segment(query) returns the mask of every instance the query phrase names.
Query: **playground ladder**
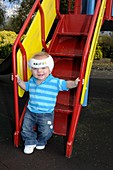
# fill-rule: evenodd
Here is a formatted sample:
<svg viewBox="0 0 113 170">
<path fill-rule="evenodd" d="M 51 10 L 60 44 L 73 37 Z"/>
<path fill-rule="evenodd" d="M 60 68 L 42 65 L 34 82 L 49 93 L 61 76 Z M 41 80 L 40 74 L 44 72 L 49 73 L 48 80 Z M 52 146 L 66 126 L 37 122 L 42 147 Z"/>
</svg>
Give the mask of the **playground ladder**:
<svg viewBox="0 0 113 170">
<path fill-rule="evenodd" d="M 28 24 L 33 13 L 38 6 L 40 10 L 41 14 L 42 28 L 40 35 L 42 38 L 42 42 L 40 42 L 40 49 L 45 46 L 45 51 L 47 51 L 53 58 L 55 62 L 55 66 L 52 74 L 57 77 L 67 80 L 75 80 L 78 76 L 80 80 L 78 87 L 74 89 L 72 89 L 67 92 L 60 92 L 58 96 L 57 103 L 55 109 L 54 130 L 54 134 L 61 135 L 67 137 L 66 146 L 66 156 L 69 157 L 71 156 L 74 139 L 79 117 L 81 112 L 82 104 L 80 103 L 82 91 L 82 80 L 85 76 L 85 72 L 86 70 L 88 57 L 90 50 L 94 31 L 102 2 L 104 2 L 107 0 L 98 0 L 96 6 L 95 10 L 94 15 L 79 14 L 81 9 L 80 6 L 82 2 L 81 0 L 76 0 L 75 3 L 74 13 L 70 10 L 68 14 L 60 14 L 58 8 L 59 1 L 57 0 L 56 6 L 57 16 L 59 19 L 57 26 L 50 42 L 49 47 L 46 46 L 45 42 L 45 38 L 46 38 L 50 29 L 50 24 L 48 24 L 48 28 L 46 32 L 43 25 L 47 26 L 47 22 L 49 17 L 46 16 L 46 25 L 45 23 L 43 9 L 48 9 L 48 5 L 52 5 L 55 7 L 55 3 L 53 4 L 51 3 L 55 1 L 50 1 L 50 3 L 45 3 L 48 1 L 44 0 L 42 2 L 43 10 L 40 6 L 39 0 L 37 0 L 34 5 L 14 44 L 13 49 L 13 65 L 14 87 L 15 116 L 16 126 L 16 130 L 14 136 L 14 143 L 18 148 L 19 140 L 19 136 L 22 123 L 25 111 L 25 107 L 20 118 L 19 115 L 18 96 L 17 81 L 16 76 L 17 72 L 16 61 L 20 67 L 20 73 L 21 71 L 21 65 L 23 64 L 23 73 L 22 78 L 23 76 L 25 81 L 27 78 L 27 56 L 29 60 L 28 51 L 30 54 L 31 48 L 28 48 L 26 56 L 26 46 L 29 47 L 28 43 L 31 45 L 30 41 L 25 41 L 22 45 L 20 40 L 24 32 L 26 27 Z M 28 34 L 27 38 L 31 37 L 37 33 L 37 27 L 36 29 L 38 19 L 38 15 L 36 15 L 36 18 L 32 24 Z M 22 56 L 18 57 L 19 61 L 18 63 L 16 57 L 16 52 L 19 45 L 21 52 Z M 51 25 L 53 22 L 56 15 L 54 11 L 54 15 L 51 19 Z M 20 63 L 20 57 L 25 61 L 21 64 Z M 37 42 L 35 48 L 39 47 L 39 42 Z M 46 37 L 44 35 L 47 31 Z M 46 11 L 48 15 L 48 10 L 46 10 Z M 32 49 L 34 52 L 34 47 Z M 88 72 L 88 76 L 90 75 Z M 28 77 L 30 77 L 30 73 Z M 108 1 L 111 2 L 111 0 Z M 37 41 L 36 37 L 35 38 Z"/>
<path fill-rule="evenodd" d="M 62 15 L 50 44 L 48 52 L 53 56 L 55 63 L 55 67 L 53 71 L 53 75 L 63 79 L 70 80 L 74 80 L 78 77 L 80 76 L 80 71 L 82 59 L 83 54 L 91 23 L 92 19 L 92 16 L 77 14 L 79 15 L 73 14 L 65 14 L 67 15 Z M 76 89 L 72 89 L 67 92 L 60 92 L 58 96 L 57 103 L 55 110 L 55 112 L 54 133 L 57 134 L 65 136 L 69 136 L 70 132 L 69 130 L 70 130 L 74 131 L 68 127 L 71 125 L 71 124 L 73 120 L 73 116 L 75 116 L 77 121 L 72 123 L 77 124 L 81 107 L 77 101 L 78 95 L 77 97 L 77 92 L 78 88 Z M 70 150 L 68 154 L 68 149 L 66 152 L 66 156 L 70 158 L 71 152 Z M 75 111 L 75 104 L 78 110 Z M 72 148 L 72 142 L 70 147 Z M 79 109 L 79 113 L 77 113 L 78 111 Z"/>
<path fill-rule="evenodd" d="M 58 96 L 57 104 L 55 110 L 54 132 L 56 134 L 67 136 L 66 151 L 66 156 L 69 157 L 71 156 L 74 139 L 75 134 L 77 127 L 78 121 L 82 106 L 80 103 L 80 98 L 82 90 L 82 79 L 83 79 L 85 75 L 85 71 L 87 63 L 88 55 L 91 47 L 91 43 L 93 36 L 94 30 L 99 13 L 100 6 L 102 8 L 103 12 L 102 13 L 104 14 L 105 7 L 106 1 L 103 1 L 101 6 L 101 1 L 99 0 L 96 6 L 95 13 L 94 15 L 87 15 L 72 13 L 61 15 L 56 29 L 50 44 L 48 51 L 53 57 L 55 62 L 55 67 L 53 71 L 53 75 L 63 79 L 70 80 L 74 80 L 78 77 L 80 77 L 80 84 L 76 89 L 72 89 L 68 92 L 61 92 Z M 100 26 L 102 22 L 103 15 L 100 16 L 102 16 Z M 100 28 L 97 28 L 99 33 Z M 92 52 L 94 53 L 95 48 Z M 90 75 L 89 73 L 87 77 Z M 97 43 L 97 38 L 96 41 Z"/>
</svg>

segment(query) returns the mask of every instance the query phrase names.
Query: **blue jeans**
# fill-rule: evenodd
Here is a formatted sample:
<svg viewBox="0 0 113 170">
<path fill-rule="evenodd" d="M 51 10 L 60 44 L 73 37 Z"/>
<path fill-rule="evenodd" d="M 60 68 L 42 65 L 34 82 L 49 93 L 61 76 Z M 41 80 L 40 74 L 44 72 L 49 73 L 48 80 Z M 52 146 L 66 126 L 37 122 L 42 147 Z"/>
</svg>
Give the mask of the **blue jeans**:
<svg viewBox="0 0 113 170">
<path fill-rule="evenodd" d="M 21 133 L 23 141 L 26 142 L 23 144 L 28 145 L 33 145 L 42 146 L 47 144 L 47 140 L 49 140 L 53 133 L 53 126 L 54 114 L 53 112 L 51 113 L 38 114 L 34 113 L 31 112 L 27 109 L 25 114 L 23 124 Z M 35 132 L 34 130 L 35 125 L 36 126 L 37 127 Z"/>
</svg>

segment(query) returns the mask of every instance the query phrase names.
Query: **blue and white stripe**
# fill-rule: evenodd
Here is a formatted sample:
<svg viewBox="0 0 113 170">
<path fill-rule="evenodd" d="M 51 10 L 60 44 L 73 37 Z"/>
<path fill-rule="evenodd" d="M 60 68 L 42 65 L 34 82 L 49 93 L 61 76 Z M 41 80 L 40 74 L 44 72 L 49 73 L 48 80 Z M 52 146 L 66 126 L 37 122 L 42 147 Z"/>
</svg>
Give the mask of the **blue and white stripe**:
<svg viewBox="0 0 113 170">
<path fill-rule="evenodd" d="M 33 77 L 27 82 L 26 83 L 26 91 L 29 91 L 30 98 L 27 106 L 30 111 L 36 113 L 49 113 L 53 112 L 56 103 L 56 99 L 59 91 L 68 91 L 68 89 L 66 85 L 67 84 L 65 80 L 53 77 L 52 75 L 49 75 L 46 80 L 39 85 L 37 83 L 37 79 Z"/>
</svg>

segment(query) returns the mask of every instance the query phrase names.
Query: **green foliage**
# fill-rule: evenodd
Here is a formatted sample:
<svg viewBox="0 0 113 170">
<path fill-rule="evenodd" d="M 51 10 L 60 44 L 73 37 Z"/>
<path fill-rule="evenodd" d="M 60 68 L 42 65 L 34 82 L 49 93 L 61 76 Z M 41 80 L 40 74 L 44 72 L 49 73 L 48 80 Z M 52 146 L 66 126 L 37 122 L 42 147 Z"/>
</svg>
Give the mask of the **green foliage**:
<svg viewBox="0 0 113 170">
<path fill-rule="evenodd" d="M 10 31 L 7 31 L 3 30 L 5 31 L 0 31 L 0 58 L 6 59 L 5 58 L 11 53 L 12 49 L 12 46 L 17 36 L 18 35 L 14 32 Z"/>
<path fill-rule="evenodd" d="M 112 58 L 113 60 L 113 32 L 110 32 L 110 34 L 106 34 L 100 35 L 99 42 L 99 44 L 101 47 L 103 55 L 103 58 Z"/>
<path fill-rule="evenodd" d="M 5 24 L 3 28 L 6 30 L 10 30 L 16 32 L 18 34 L 23 25 L 23 24 L 27 17 L 35 1 L 36 0 L 22 0 L 22 1 L 20 5 L 19 9 L 16 10 L 16 14 L 17 12 L 16 16 L 15 14 L 11 16 Z M 63 13 L 68 13 L 68 0 L 60 0 L 60 12 Z M 74 0 L 72 0 L 71 4 L 71 8 L 73 8 L 74 5 L 73 4 Z M 9 0 L 10 2 L 17 1 L 19 0 Z M 29 28 L 29 24 L 26 30 L 26 33 Z M 33 17 L 32 18 L 33 20 Z M 31 21 L 32 23 L 32 20 Z"/>
<path fill-rule="evenodd" d="M 20 6 L 20 7 L 17 12 L 17 15 L 12 15 L 12 17 L 11 17 L 8 25 L 12 26 L 10 29 L 15 32 L 18 33 L 19 33 L 19 32 L 21 28 L 29 13 L 35 1 L 36 0 L 23 0 Z"/>
<path fill-rule="evenodd" d="M 8 58 L 8 56 L 12 51 L 12 46 L 14 43 L 14 42 L 16 39 L 18 35 L 14 32 L 13 31 L 9 31 L 3 30 L 5 31 L 0 31 L 0 58 L 1 58 L 5 59 L 7 56 Z M 25 35 L 23 35 L 21 39 L 21 42 L 25 37 Z"/>
<path fill-rule="evenodd" d="M 67 14 L 68 12 L 68 4 L 69 4 L 68 0 L 61 0 L 60 3 L 60 13 L 63 14 Z M 74 6 L 75 0 L 70 0 L 70 9 L 69 10 L 73 11 L 74 10 Z"/>
<path fill-rule="evenodd" d="M 103 58 L 103 54 L 101 50 L 101 47 L 98 43 L 96 49 L 94 59 L 98 60 L 102 58 Z"/>
<path fill-rule="evenodd" d="M 66 0 L 61 0 L 60 3 L 60 13 L 63 14 L 64 14 L 68 13 L 68 1 Z"/>
</svg>

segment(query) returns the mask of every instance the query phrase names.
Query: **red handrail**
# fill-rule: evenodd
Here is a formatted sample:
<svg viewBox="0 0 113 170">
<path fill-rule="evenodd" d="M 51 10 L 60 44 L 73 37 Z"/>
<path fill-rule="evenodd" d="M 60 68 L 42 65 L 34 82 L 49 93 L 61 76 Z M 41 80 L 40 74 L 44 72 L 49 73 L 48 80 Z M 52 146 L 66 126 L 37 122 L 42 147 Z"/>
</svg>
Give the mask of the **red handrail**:
<svg viewBox="0 0 113 170">
<path fill-rule="evenodd" d="M 42 8 L 40 4 L 40 2 L 38 5 L 41 16 L 41 34 L 42 40 L 42 44 L 46 52 L 48 52 L 48 49 L 46 45 L 45 38 L 45 26 L 44 13 Z"/>
<path fill-rule="evenodd" d="M 75 98 L 74 111 L 72 117 L 72 119 L 70 127 L 69 136 L 68 138 L 66 156 L 69 157 L 70 157 L 70 155 L 72 151 L 72 144 L 74 140 L 74 138 L 76 131 L 77 126 L 80 113 L 81 107 L 82 107 L 80 103 L 80 100 L 82 88 L 82 81 L 84 78 L 85 72 L 88 56 L 89 51 L 90 47 L 90 45 L 93 35 L 94 30 L 98 15 L 101 4 L 101 0 L 98 0 L 97 4 L 96 5 L 95 12 L 92 19 L 91 25 L 89 31 L 89 32 L 86 43 L 84 50 L 83 56 L 81 64 L 80 73 L 80 80 L 81 80 L 78 86 Z"/>
<path fill-rule="evenodd" d="M 74 4 L 71 4 L 74 2 L 72 0 L 68 0 L 68 13 L 80 14 L 81 13 L 82 5 L 82 0 L 75 0 Z M 71 9 L 73 5 L 75 6 L 73 7 L 75 8 Z"/>
<path fill-rule="evenodd" d="M 75 0 L 74 9 L 74 14 L 80 14 L 81 13 L 82 5 L 82 0 Z"/>
<path fill-rule="evenodd" d="M 22 52 L 23 56 L 22 54 L 22 61 L 23 67 L 22 65 L 23 71 L 23 77 L 24 81 L 27 81 L 27 60 L 26 53 L 25 49 L 20 41 L 18 43 Z"/>
<path fill-rule="evenodd" d="M 18 135 L 20 131 L 19 118 L 19 104 L 18 97 L 18 93 L 17 76 L 16 78 L 17 72 L 17 68 L 16 53 L 18 48 L 20 48 L 20 50 L 22 54 L 23 73 L 24 76 L 23 77 L 24 81 L 28 80 L 27 79 L 27 59 L 26 52 L 21 42 L 21 38 L 23 35 L 28 25 L 31 20 L 32 16 L 38 7 L 40 12 L 41 18 L 41 24 L 42 30 L 41 28 L 42 39 L 42 43 L 44 47 L 47 51 L 47 48 L 45 42 L 45 35 L 44 18 L 44 14 L 42 8 L 40 4 L 40 0 L 36 0 L 30 12 L 29 13 L 29 14 L 22 27 L 16 39 L 12 48 L 12 58 L 13 72 L 14 88 L 14 104 L 15 120 L 16 124 L 14 138 L 15 138 L 14 141 L 15 146 L 19 147 L 18 146 Z"/>
<path fill-rule="evenodd" d="M 113 0 L 107 0 L 106 7 L 106 9 L 104 17 L 105 20 L 111 20 L 112 16 L 112 12 Z"/>
<path fill-rule="evenodd" d="M 58 19 L 62 18 L 61 17 L 61 15 L 59 11 L 60 5 L 60 0 L 56 0 L 56 11 Z"/>
</svg>

